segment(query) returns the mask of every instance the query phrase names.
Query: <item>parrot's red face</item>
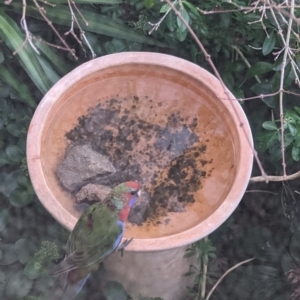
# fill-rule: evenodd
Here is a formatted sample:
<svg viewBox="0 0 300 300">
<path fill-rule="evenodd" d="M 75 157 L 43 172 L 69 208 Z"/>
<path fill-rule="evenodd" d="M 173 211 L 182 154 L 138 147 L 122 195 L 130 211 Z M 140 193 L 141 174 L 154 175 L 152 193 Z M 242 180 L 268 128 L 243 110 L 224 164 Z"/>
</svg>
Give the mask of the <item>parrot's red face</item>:
<svg viewBox="0 0 300 300">
<path fill-rule="evenodd" d="M 131 191 L 138 191 L 140 190 L 140 186 L 138 182 L 136 181 L 129 181 L 131 182 L 126 182 L 125 185 L 129 188 L 133 190 Z"/>
<path fill-rule="evenodd" d="M 130 189 L 129 192 L 128 194 L 127 192 L 127 198 L 129 206 L 130 208 L 134 204 L 138 196 L 139 196 L 140 186 L 138 182 L 126 182 L 125 185 Z"/>
<path fill-rule="evenodd" d="M 130 211 L 130 209 L 134 204 L 140 193 L 140 186 L 138 182 L 132 182 L 134 181 L 130 182 L 125 182 L 124 185 L 126 186 L 127 190 L 123 195 L 125 196 L 123 201 L 125 200 L 126 203 L 122 202 L 125 204 L 122 210 L 119 214 L 119 220 L 123 222 L 127 220 L 128 215 Z"/>
</svg>

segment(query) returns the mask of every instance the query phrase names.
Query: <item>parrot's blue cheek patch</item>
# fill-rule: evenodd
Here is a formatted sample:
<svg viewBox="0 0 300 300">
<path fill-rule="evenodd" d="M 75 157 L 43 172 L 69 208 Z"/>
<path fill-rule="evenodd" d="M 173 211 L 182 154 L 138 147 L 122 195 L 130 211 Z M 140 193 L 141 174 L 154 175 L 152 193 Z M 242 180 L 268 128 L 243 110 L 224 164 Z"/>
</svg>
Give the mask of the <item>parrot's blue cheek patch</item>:
<svg viewBox="0 0 300 300">
<path fill-rule="evenodd" d="M 131 199 L 129 203 L 129 206 L 132 207 L 136 201 L 138 199 L 135 197 Z"/>
</svg>

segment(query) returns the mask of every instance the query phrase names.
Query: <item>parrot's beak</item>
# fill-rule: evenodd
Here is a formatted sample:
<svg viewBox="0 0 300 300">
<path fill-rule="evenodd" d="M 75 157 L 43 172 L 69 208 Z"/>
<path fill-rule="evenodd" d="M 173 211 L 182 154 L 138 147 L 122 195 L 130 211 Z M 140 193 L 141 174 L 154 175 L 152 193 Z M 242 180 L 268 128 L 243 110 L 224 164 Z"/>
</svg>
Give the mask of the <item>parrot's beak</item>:
<svg viewBox="0 0 300 300">
<path fill-rule="evenodd" d="M 138 197 L 142 196 L 141 195 L 141 191 L 140 189 L 137 193 Z"/>
</svg>

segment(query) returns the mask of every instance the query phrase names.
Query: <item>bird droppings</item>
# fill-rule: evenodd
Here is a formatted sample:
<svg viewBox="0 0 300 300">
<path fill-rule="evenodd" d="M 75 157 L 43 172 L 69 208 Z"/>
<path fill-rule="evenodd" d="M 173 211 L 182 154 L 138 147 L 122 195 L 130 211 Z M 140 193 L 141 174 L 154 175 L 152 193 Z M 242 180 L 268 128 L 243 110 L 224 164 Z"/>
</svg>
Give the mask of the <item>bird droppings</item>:
<svg viewBox="0 0 300 300">
<path fill-rule="evenodd" d="M 88 114 L 79 118 L 78 123 L 66 136 L 69 141 L 69 147 L 80 145 L 87 145 L 110 161 L 116 171 L 111 174 L 95 176 L 87 183 L 100 185 L 112 188 L 122 182 L 136 180 L 142 184 L 144 190 L 150 197 L 145 208 L 145 202 L 139 207 L 135 205 L 129 219 L 139 225 L 146 222 L 153 225 L 168 224 L 170 220 L 165 218 L 169 212 L 179 213 L 185 211 L 187 207 L 196 201 L 195 195 L 202 187 L 202 180 L 211 174 L 211 170 L 206 167 L 213 162 L 204 157 L 207 150 L 207 144 L 194 132 L 198 125 L 198 118 L 182 116 L 180 110 L 165 117 L 165 121 L 156 121 L 155 114 L 151 115 L 152 100 L 146 96 L 142 99 L 134 95 L 119 99 L 115 98 L 99 102 L 97 106 L 89 110 Z M 150 115 L 146 118 L 136 112 L 142 112 L 141 106 L 146 105 L 145 100 L 148 104 L 147 110 Z M 126 108 L 121 104 L 125 101 L 131 103 Z M 158 106 L 164 105 L 159 101 Z M 134 216 L 134 212 L 140 216 Z"/>
</svg>

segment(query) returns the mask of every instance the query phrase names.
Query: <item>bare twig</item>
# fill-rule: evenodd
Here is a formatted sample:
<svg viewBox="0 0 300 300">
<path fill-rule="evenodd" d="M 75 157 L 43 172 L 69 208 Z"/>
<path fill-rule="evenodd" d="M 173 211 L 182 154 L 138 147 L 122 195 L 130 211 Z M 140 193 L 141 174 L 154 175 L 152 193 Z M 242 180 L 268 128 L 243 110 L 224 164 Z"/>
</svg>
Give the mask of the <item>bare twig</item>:
<svg viewBox="0 0 300 300">
<path fill-rule="evenodd" d="M 17 50 L 13 52 L 13 55 L 16 55 L 19 51 L 23 49 L 27 43 L 28 42 L 34 51 L 39 55 L 40 53 L 33 43 L 32 40 L 32 35 L 30 31 L 28 30 L 26 18 L 26 11 L 27 5 L 26 0 L 22 0 L 23 4 L 22 13 L 22 17 L 20 21 L 21 26 L 23 29 L 25 33 L 26 37 L 22 44 Z"/>
<path fill-rule="evenodd" d="M 282 158 L 283 176 L 286 177 L 286 168 L 285 155 L 284 134 L 284 122 L 283 101 L 283 91 L 284 83 L 285 67 L 287 59 L 287 56 L 290 50 L 289 47 L 290 37 L 292 24 L 293 22 L 292 16 L 294 16 L 294 0 L 291 0 L 291 6 L 290 13 L 291 17 L 289 20 L 288 28 L 285 43 L 285 48 L 281 69 L 280 85 L 279 92 L 279 101 L 280 113 L 281 133 L 281 148 Z"/>
<path fill-rule="evenodd" d="M 286 40 L 284 37 L 282 29 L 278 21 L 275 13 L 273 8 L 271 8 L 270 11 L 274 20 L 275 21 L 278 33 L 284 46 L 283 50 L 284 49 L 286 48 Z M 292 69 L 295 77 L 295 83 L 299 86 L 300 81 L 298 75 L 296 71 L 296 67 L 298 70 L 299 71 L 298 67 L 293 58 L 290 51 L 287 52 L 289 53 L 287 53 L 291 62 Z M 290 20 L 292 19 L 291 17 Z M 268 1 L 270 0 L 266 0 Z"/>
<path fill-rule="evenodd" d="M 282 8 L 292 9 L 291 8 L 292 5 L 281 6 L 279 5 L 270 5 L 270 0 L 258 0 L 264 3 L 268 3 L 269 4 L 269 8 L 272 9 L 274 8 L 275 9 L 279 12 L 288 17 L 288 18 L 292 18 L 292 22 L 293 21 L 298 25 L 300 25 L 300 20 L 293 15 L 294 16 L 290 16 L 290 13 Z M 297 6 L 294 5 L 294 9 L 295 7 L 299 8 L 299 5 Z"/>
<path fill-rule="evenodd" d="M 38 37 L 34 36 L 33 35 L 32 39 L 39 43 L 43 43 L 51 47 L 58 49 L 58 50 L 69 51 L 69 49 L 62 46 L 57 45 L 52 43 L 50 43 Z"/>
<path fill-rule="evenodd" d="M 87 38 L 86 37 L 85 33 L 82 29 L 78 20 L 73 10 L 72 5 L 73 5 L 77 12 L 85 23 L 88 25 L 88 23 L 78 8 L 73 0 L 68 0 L 68 3 L 71 15 L 71 27 L 69 31 L 64 34 L 66 35 L 71 34 L 75 39 L 81 47 L 86 54 L 86 52 L 82 43 L 82 39 L 84 40 L 90 51 L 93 58 L 97 57 L 91 46 Z M 74 22 L 75 22 L 80 32 L 81 39 L 78 37 L 74 31 Z"/>
<path fill-rule="evenodd" d="M 267 193 L 275 195 L 278 195 L 278 193 L 266 190 L 246 190 L 245 194 L 246 193 Z"/>
<path fill-rule="evenodd" d="M 207 275 L 208 264 L 206 263 L 205 262 L 205 261 L 208 262 L 208 254 L 206 253 L 203 260 L 203 276 L 201 286 L 201 299 L 204 299 L 206 291 L 206 287 Z M 207 235 L 204 239 L 204 240 L 207 244 L 208 239 Z"/>
<path fill-rule="evenodd" d="M 242 102 L 243 101 L 253 100 L 258 99 L 263 99 L 274 96 L 278 95 L 280 91 L 279 90 L 276 92 L 267 94 L 263 94 L 256 96 L 244 98 L 240 98 L 236 99 L 237 100 Z M 283 90 L 283 93 L 289 94 L 297 96 L 300 96 L 300 94 L 298 93 L 292 92 L 288 90 Z M 235 99 L 231 98 L 227 99 L 228 98 L 222 98 L 223 101 L 234 101 Z"/>
<path fill-rule="evenodd" d="M 38 1 L 43 3 L 44 4 L 54 7 L 56 7 L 56 4 L 50 3 L 46 1 L 42 0 L 38 0 Z"/>
<path fill-rule="evenodd" d="M 189 25 L 182 16 L 181 14 L 175 7 L 171 2 L 170 0 L 162 0 L 165 2 L 171 7 L 174 12 L 186 27 L 197 44 L 201 50 L 212 69 L 219 80 L 223 88 L 225 93 L 228 97 L 229 100 L 231 98 L 229 92 L 226 87 L 219 73 L 211 59 L 210 55 L 209 55 L 204 47 L 194 32 Z M 232 105 L 232 107 L 234 111 L 245 134 L 245 136 L 248 142 L 249 146 L 252 150 L 256 161 L 258 165 L 261 172 L 262 176 L 266 177 L 266 174 L 258 157 L 258 155 L 256 151 L 253 146 L 249 137 L 246 133 L 244 129 L 242 121 L 241 121 L 234 105 Z"/>
<path fill-rule="evenodd" d="M 266 11 L 266 4 L 263 4 L 262 8 L 260 8 L 260 11 L 262 11 L 261 16 L 258 20 L 252 22 L 248 22 L 249 25 L 257 23 L 261 23 L 262 27 L 266 34 L 268 38 L 269 38 L 269 37 L 266 27 L 263 22 L 264 18 L 267 18 Z M 255 3 L 259 3 L 261 1 L 259 0 Z"/>
<path fill-rule="evenodd" d="M 288 181 L 296 179 L 300 177 L 300 171 L 299 171 L 295 173 L 290 175 L 282 176 L 267 176 L 268 181 L 280 182 L 281 181 Z M 249 183 L 252 183 L 261 182 L 265 181 L 265 177 L 261 176 L 257 176 L 255 177 L 251 177 Z"/>
<path fill-rule="evenodd" d="M 33 1 L 35 5 L 39 11 L 39 12 L 44 19 L 54 32 L 56 35 L 60 40 L 65 47 L 71 53 L 73 57 L 77 60 L 78 58 L 75 53 L 75 50 L 70 48 L 66 42 L 59 33 L 53 25 L 51 21 L 47 18 L 46 14 L 45 9 L 38 4 L 37 0 L 33 0 Z"/>
<path fill-rule="evenodd" d="M 149 35 L 150 35 L 154 32 L 152 31 L 156 31 L 159 27 L 163 21 L 172 9 L 170 8 L 169 8 L 160 20 L 156 23 L 147 22 L 149 23 L 149 25 L 153 26 L 151 30 L 149 31 Z M 174 7 L 177 3 L 177 0 L 175 1 L 174 2 Z"/>
<path fill-rule="evenodd" d="M 254 260 L 256 258 L 252 258 L 245 260 L 235 265 L 231 268 L 226 271 L 219 279 L 212 288 L 205 299 L 205 300 L 209 300 L 209 299 L 213 292 L 224 278 L 232 271 L 242 265 L 249 262 Z"/>
<path fill-rule="evenodd" d="M 268 3 L 268 5 L 264 5 L 270 0 L 258 0 L 254 2 L 253 1 L 252 6 L 243 6 L 239 5 L 232 1 L 226 3 L 230 4 L 238 8 L 234 9 L 221 9 L 219 8 L 214 10 L 208 11 L 203 10 L 197 7 L 196 8 L 201 14 L 206 15 L 214 14 L 233 13 L 242 11 L 246 14 L 251 13 L 251 12 L 256 13 L 256 11 L 260 12 L 264 9 L 265 10 L 269 10 L 273 8 L 277 10 L 279 12 L 288 17 L 289 17 L 289 13 L 284 9 L 290 9 L 291 7 L 288 3 L 284 5 L 273 3 L 272 4 Z M 300 20 L 294 16 L 293 17 L 293 21 L 299 25 L 300 25 Z M 260 22 L 262 21 L 261 17 L 258 21 L 254 21 L 255 23 Z M 300 8 L 300 5 L 296 5 L 293 7 L 297 8 Z"/>
<path fill-rule="evenodd" d="M 255 1 L 254 4 L 256 5 L 252 6 L 243 6 L 239 5 L 232 1 L 225 2 L 227 3 L 225 4 L 230 4 L 238 8 L 234 9 L 217 9 L 209 11 L 206 11 L 201 9 L 197 7 L 197 10 L 204 15 L 215 14 L 230 13 L 242 11 L 246 11 L 245 13 L 260 11 L 261 9 L 260 5 L 259 7 L 258 5 L 260 1 Z M 276 4 L 271 4 L 273 5 L 266 6 L 265 9 L 269 9 L 273 7 L 277 9 L 281 9 L 290 8 L 290 6 L 288 5 L 284 6 L 280 6 Z M 300 6 L 300 5 L 295 5 L 295 8 L 299 8 Z"/>
</svg>

